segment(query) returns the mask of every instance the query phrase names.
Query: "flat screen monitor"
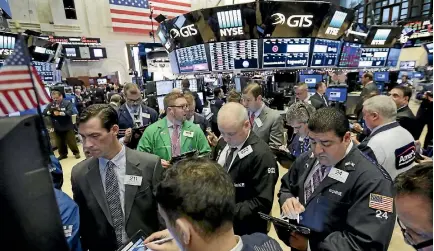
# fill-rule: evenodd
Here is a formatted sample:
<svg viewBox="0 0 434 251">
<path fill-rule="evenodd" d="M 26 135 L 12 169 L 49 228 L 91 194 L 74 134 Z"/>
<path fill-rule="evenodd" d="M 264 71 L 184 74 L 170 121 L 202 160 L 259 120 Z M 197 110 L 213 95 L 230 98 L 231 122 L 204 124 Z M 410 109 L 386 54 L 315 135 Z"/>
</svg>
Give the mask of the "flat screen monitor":
<svg viewBox="0 0 434 251">
<path fill-rule="evenodd" d="M 235 77 L 234 80 L 235 84 L 235 88 L 237 92 L 241 92 L 242 91 L 241 82 L 241 78 L 239 77 Z"/>
<path fill-rule="evenodd" d="M 185 73 L 205 71 L 209 71 L 208 60 L 207 62 L 206 52 L 204 44 L 199 44 L 201 45 L 197 45 L 184 48 L 177 49 L 176 52 L 180 73 Z"/>
<path fill-rule="evenodd" d="M 190 91 L 195 92 L 197 92 L 198 88 L 197 83 L 197 79 L 189 79 L 190 87 L 189 86 Z"/>
<path fill-rule="evenodd" d="M 424 44 L 424 48 L 426 49 L 429 54 L 433 54 L 433 43 L 426 43 L 428 44 Z"/>
<path fill-rule="evenodd" d="M 166 96 L 159 96 L 161 97 L 157 97 L 157 99 L 158 105 L 160 110 L 164 110 L 164 97 Z"/>
<path fill-rule="evenodd" d="M 391 48 L 387 59 L 387 63 L 386 66 L 391 67 L 396 67 L 398 63 L 399 58 L 401 50 L 402 49 L 395 48 Z"/>
<path fill-rule="evenodd" d="M 400 34 L 401 34 L 402 28 L 401 26 L 384 26 L 386 25 L 377 26 L 373 25 L 375 26 L 371 26 L 365 41 L 365 45 L 368 47 L 392 47 L 396 42 Z"/>
<path fill-rule="evenodd" d="M 413 78 L 418 79 L 423 79 L 424 77 L 424 73 L 422 72 L 414 72 L 413 74 Z"/>
<path fill-rule="evenodd" d="M 400 70 L 412 70 L 414 69 L 416 65 L 416 61 L 401 61 L 400 64 Z"/>
<path fill-rule="evenodd" d="M 336 66 L 338 62 L 338 57 L 340 50 L 341 42 L 339 41 L 330 40 L 326 39 L 315 39 L 314 44 L 311 63 L 311 67 L 327 67 Z"/>
<path fill-rule="evenodd" d="M 310 50 L 311 38 L 278 38 L 274 39 L 263 39 L 263 68 L 287 68 L 308 67 L 309 54 Z"/>
<path fill-rule="evenodd" d="M 361 44 L 348 42 L 344 42 L 341 54 L 340 56 L 339 67 L 357 68 L 359 66 L 359 62 L 362 51 Z"/>
<path fill-rule="evenodd" d="M 156 81 L 156 89 L 157 95 L 165 95 L 171 92 L 173 88 L 173 80 L 168 80 L 170 81 Z"/>
<path fill-rule="evenodd" d="M 326 94 L 330 102 L 331 101 L 342 103 L 346 102 L 347 98 L 347 88 L 332 87 L 328 87 L 326 91 Z"/>
<path fill-rule="evenodd" d="M 321 75 L 300 75 L 299 77 L 299 81 L 307 84 L 308 86 L 308 88 L 312 88 L 315 89 L 315 85 L 323 80 L 323 76 Z"/>
<path fill-rule="evenodd" d="M 362 51 L 359 62 L 359 67 L 384 67 L 386 63 L 389 50 L 389 48 L 362 48 Z"/>
<path fill-rule="evenodd" d="M 210 53 L 211 67 L 212 71 L 225 71 L 255 69 L 259 68 L 258 40 L 251 39 L 253 40 L 245 40 L 224 42 L 212 43 L 209 44 Z"/>
<path fill-rule="evenodd" d="M 400 71 L 398 75 L 398 79 L 401 79 L 403 75 L 405 75 L 410 79 L 414 78 L 413 77 L 414 72 L 412 71 Z"/>
<path fill-rule="evenodd" d="M 389 72 L 374 72 L 374 80 L 375 82 L 379 82 L 388 83 L 389 81 Z"/>
</svg>

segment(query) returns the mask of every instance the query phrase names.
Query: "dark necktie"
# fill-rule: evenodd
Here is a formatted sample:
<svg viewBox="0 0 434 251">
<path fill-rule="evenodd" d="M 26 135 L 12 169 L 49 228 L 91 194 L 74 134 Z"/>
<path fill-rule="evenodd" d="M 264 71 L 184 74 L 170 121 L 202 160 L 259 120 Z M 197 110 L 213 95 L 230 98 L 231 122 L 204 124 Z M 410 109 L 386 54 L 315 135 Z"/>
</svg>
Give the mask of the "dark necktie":
<svg viewBox="0 0 434 251">
<path fill-rule="evenodd" d="M 107 164 L 107 167 L 105 179 L 105 186 L 106 190 L 105 193 L 108 206 L 110 214 L 112 219 L 114 230 L 115 230 L 116 240 L 118 247 L 122 246 L 122 242 L 123 224 L 124 226 L 122 208 L 120 198 L 120 192 L 117 177 L 114 168 L 116 167 L 113 162 L 109 161 Z"/>
<path fill-rule="evenodd" d="M 308 182 L 305 187 L 305 200 L 306 202 L 313 193 L 315 189 L 316 189 L 326 176 L 327 174 L 327 166 L 321 165 L 320 167 L 316 169 L 311 178 Z"/>
<path fill-rule="evenodd" d="M 307 137 L 305 137 L 302 142 L 301 145 L 300 153 L 303 153 L 308 151 L 309 150 L 310 142 L 309 138 Z"/>
<path fill-rule="evenodd" d="M 234 153 L 237 148 L 236 147 L 234 148 L 229 148 L 226 154 L 225 165 L 224 163 L 224 168 L 227 172 L 229 170 L 233 157 Z"/>
<path fill-rule="evenodd" d="M 250 123 L 253 129 L 254 123 L 255 115 L 253 112 L 250 116 Z"/>
</svg>

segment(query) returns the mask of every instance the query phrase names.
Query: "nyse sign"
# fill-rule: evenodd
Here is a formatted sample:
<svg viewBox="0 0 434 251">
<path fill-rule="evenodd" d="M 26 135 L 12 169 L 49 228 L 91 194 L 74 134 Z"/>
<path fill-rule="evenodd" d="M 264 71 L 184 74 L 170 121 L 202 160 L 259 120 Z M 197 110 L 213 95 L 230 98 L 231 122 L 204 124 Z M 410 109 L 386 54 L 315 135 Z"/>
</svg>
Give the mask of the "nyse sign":
<svg viewBox="0 0 434 251">
<path fill-rule="evenodd" d="M 194 26 L 194 24 L 192 24 L 187 26 L 180 28 L 182 29 L 176 30 L 178 29 L 172 28 L 170 31 L 170 35 L 172 38 L 176 38 L 181 36 L 182 37 L 186 38 L 192 36 L 197 35 L 198 33 L 197 29 Z"/>
<path fill-rule="evenodd" d="M 241 35 L 245 34 L 243 32 L 243 28 L 241 27 L 236 27 L 234 28 L 226 28 L 220 29 L 220 35 L 223 36 L 232 36 Z"/>
<path fill-rule="evenodd" d="M 4 55 L 7 56 L 12 54 L 14 50 L 10 49 L 0 49 L 0 55 Z"/>
<path fill-rule="evenodd" d="M 311 27 L 313 23 L 312 21 L 313 17 L 313 15 L 292 15 L 287 18 L 289 19 L 286 19 L 285 15 L 281 13 L 276 13 L 270 16 L 274 18 L 274 22 L 272 24 L 274 25 L 278 24 L 282 25 L 286 22 L 289 27 L 302 27 L 304 28 Z"/>
</svg>

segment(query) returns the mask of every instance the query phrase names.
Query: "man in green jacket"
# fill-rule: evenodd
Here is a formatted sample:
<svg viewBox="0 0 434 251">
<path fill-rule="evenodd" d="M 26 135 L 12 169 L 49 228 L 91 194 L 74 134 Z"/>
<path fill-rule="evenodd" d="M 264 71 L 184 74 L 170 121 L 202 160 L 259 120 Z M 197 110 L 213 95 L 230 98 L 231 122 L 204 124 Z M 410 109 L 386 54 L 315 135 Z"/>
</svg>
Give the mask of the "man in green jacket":
<svg viewBox="0 0 434 251">
<path fill-rule="evenodd" d="M 186 120 L 186 112 L 188 109 L 188 104 L 183 94 L 173 92 L 166 95 L 164 99 L 164 105 L 166 113 L 166 117 L 149 126 L 144 132 L 139 142 L 137 149 L 139 151 L 151 153 L 159 156 L 161 159 L 163 167 L 168 167 L 171 156 L 177 156 L 183 153 L 195 150 L 198 150 L 201 155 L 211 151 L 210 147 L 206 138 L 200 127 Z"/>
</svg>

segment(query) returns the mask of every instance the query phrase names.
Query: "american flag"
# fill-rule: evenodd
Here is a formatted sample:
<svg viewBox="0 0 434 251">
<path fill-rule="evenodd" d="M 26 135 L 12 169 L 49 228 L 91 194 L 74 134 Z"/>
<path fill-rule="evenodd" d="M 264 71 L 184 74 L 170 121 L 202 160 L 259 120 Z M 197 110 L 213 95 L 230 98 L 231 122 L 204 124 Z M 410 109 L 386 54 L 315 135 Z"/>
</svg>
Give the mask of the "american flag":
<svg viewBox="0 0 434 251">
<path fill-rule="evenodd" d="M 110 8 L 110 13 L 114 32 L 122 32 L 146 34 L 153 30 L 150 18 L 150 8 L 153 8 L 153 18 L 161 14 L 170 19 L 190 11 L 191 9 L 191 0 L 155 0 L 151 1 L 147 0 L 109 0 Z M 159 24 L 153 19 L 154 30 L 156 31 Z"/>
<path fill-rule="evenodd" d="M 370 193 L 369 207 L 371 208 L 381 210 L 392 213 L 393 211 L 393 198 L 386 196 Z"/>
<path fill-rule="evenodd" d="M 23 39 L 17 38 L 14 51 L 5 61 L 4 65 L 0 69 L 0 116 L 4 116 L 10 113 L 31 109 L 36 107 L 39 105 L 44 105 L 50 103 L 50 98 L 45 90 L 42 82 L 34 66 L 32 64 L 30 72 L 28 67 L 31 63 L 30 58 L 24 54 L 27 48 L 24 44 Z M 32 80 L 34 81 L 38 95 L 40 104 L 38 104 L 33 87 Z"/>
</svg>

